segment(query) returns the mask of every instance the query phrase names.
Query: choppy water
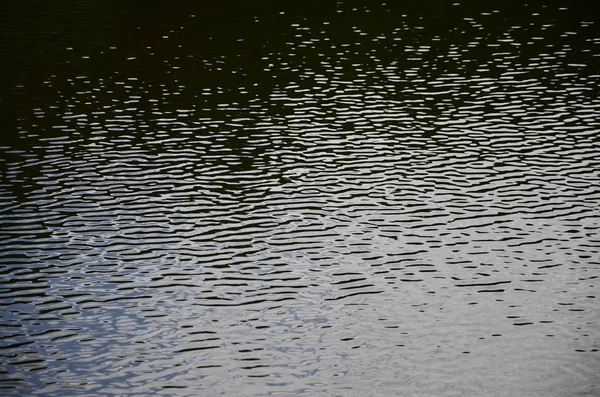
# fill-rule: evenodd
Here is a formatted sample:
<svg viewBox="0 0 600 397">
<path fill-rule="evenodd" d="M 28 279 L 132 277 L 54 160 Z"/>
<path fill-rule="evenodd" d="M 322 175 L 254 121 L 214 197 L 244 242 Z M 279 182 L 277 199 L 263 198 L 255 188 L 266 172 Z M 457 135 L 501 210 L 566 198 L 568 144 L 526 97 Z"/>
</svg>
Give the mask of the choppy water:
<svg viewBox="0 0 600 397">
<path fill-rule="evenodd" d="M 300 3 L 237 3 L 193 9 L 123 2 L 100 5 L 91 1 L 69 7 L 47 5 L 26 11 L 17 5 L 3 6 L 3 126 L 0 162 L 0 395 L 58 396 L 288 396 L 570 396 L 600 394 L 600 309 L 598 304 L 600 264 L 599 20 L 591 5 L 477 5 L 450 3 L 387 5 L 342 2 L 325 4 L 319 9 Z"/>
</svg>

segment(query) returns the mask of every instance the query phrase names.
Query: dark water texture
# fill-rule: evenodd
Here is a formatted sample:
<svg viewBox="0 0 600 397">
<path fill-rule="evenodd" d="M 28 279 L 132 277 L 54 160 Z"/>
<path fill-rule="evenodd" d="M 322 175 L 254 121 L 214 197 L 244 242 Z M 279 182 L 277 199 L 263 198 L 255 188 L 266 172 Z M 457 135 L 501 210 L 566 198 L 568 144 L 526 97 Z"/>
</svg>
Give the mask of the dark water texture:
<svg viewBox="0 0 600 397">
<path fill-rule="evenodd" d="M 0 270 L 0 395 L 50 396 L 600 396 L 600 174 L 600 26 L 595 2 L 514 2 L 321 2 L 319 7 L 301 2 L 249 1 L 190 6 L 154 1 L 19 2 L 6 0 L 1 9 Z"/>
</svg>

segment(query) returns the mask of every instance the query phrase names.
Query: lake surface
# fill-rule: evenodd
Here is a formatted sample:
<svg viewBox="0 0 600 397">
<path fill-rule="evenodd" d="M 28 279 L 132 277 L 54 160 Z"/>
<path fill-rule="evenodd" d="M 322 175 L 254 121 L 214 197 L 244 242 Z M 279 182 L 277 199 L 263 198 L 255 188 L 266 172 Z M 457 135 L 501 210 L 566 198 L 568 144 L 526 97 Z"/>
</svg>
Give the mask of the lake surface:
<svg viewBox="0 0 600 397">
<path fill-rule="evenodd" d="M 476 2 L 323 2 L 319 8 L 302 2 L 246 1 L 194 7 L 156 1 L 50 2 L 31 7 L 9 0 L 1 5 L 0 278 L 0 396 L 600 396 L 600 159 L 600 13 L 593 1 L 513 4 Z"/>
</svg>

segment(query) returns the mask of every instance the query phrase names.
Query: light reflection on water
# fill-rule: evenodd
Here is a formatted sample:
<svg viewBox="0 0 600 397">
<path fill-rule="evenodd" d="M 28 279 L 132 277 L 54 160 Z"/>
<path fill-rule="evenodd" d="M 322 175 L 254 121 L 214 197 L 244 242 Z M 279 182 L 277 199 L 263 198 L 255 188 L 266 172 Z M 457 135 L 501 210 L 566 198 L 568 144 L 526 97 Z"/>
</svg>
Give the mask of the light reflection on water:
<svg viewBox="0 0 600 397">
<path fill-rule="evenodd" d="M 552 395 L 593 394 L 598 389 L 598 258 L 599 200 L 597 25 L 586 5 L 502 7 L 457 5 L 422 10 L 419 6 L 354 6 L 344 2 L 317 11 L 295 5 L 267 5 L 240 9 L 164 10 L 151 5 L 138 13 L 134 1 L 108 10 L 89 1 L 91 9 L 51 10 L 42 7 L 27 17 L 9 6 L 3 30 L 12 40 L 2 48 L 13 60 L 2 80 L 6 134 L 2 142 L 0 244 L 2 395 L 313 395 Z M 49 20 L 56 24 L 42 29 L 19 29 Z M 25 45 L 33 36 L 43 50 L 40 54 Z M 77 25 L 69 25 L 69 12 L 79 16 Z"/>
</svg>

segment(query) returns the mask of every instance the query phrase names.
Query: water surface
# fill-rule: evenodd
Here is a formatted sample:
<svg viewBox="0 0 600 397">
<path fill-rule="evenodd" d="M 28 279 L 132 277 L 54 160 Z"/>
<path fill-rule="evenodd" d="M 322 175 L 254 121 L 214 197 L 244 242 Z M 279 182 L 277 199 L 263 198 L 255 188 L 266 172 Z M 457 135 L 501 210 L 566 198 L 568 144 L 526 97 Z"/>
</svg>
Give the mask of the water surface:
<svg viewBox="0 0 600 397">
<path fill-rule="evenodd" d="M 222 5 L 167 8 L 156 3 L 87 1 L 69 6 L 45 5 L 26 10 L 8 1 L 2 10 L 2 129 L 0 165 L 0 395 L 57 396 L 257 396 L 316 395 L 339 396 L 567 396 L 600 394 L 600 312 L 598 306 L 600 259 L 599 25 L 592 2 L 552 4 L 488 5 L 434 1 L 398 5 L 339 1 L 317 8 L 300 3 L 226 2 Z"/>
</svg>

